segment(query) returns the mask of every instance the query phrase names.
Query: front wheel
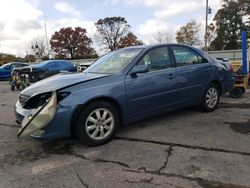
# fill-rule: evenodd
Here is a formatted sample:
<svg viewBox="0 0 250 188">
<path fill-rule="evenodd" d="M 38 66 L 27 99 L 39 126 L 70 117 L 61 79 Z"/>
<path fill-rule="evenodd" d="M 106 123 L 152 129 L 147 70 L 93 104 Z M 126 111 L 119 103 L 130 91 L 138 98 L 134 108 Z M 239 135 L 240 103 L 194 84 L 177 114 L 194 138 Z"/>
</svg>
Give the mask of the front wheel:
<svg viewBox="0 0 250 188">
<path fill-rule="evenodd" d="M 113 137 L 117 128 L 119 125 L 119 116 L 117 110 L 115 106 L 108 102 L 102 101 L 97 101 L 95 102 L 90 104 L 80 111 L 76 124 L 74 128 L 74 133 L 78 140 L 82 141 L 81 142 L 90 146 L 96 146 L 104 144 L 110 141 Z"/>
<path fill-rule="evenodd" d="M 211 83 L 207 88 L 203 97 L 201 105 L 202 110 L 206 112 L 211 112 L 215 110 L 216 109 L 220 99 L 220 94 L 219 89 L 217 84 L 215 84 Z"/>
</svg>

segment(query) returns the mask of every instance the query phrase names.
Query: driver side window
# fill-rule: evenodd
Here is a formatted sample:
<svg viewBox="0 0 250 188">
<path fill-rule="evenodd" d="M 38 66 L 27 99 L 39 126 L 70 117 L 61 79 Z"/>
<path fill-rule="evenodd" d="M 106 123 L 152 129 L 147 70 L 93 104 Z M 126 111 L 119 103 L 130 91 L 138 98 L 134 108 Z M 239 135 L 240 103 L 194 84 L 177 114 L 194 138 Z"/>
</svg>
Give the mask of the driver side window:
<svg viewBox="0 0 250 188">
<path fill-rule="evenodd" d="M 149 71 L 155 71 L 165 69 L 170 67 L 171 66 L 170 61 L 168 50 L 168 48 L 166 47 L 161 47 L 159 48 L 158 48 L 151 50 L 147 53 L 144 56 L 137 65 L 147 65 L 149 67 Z"/>
</svg>

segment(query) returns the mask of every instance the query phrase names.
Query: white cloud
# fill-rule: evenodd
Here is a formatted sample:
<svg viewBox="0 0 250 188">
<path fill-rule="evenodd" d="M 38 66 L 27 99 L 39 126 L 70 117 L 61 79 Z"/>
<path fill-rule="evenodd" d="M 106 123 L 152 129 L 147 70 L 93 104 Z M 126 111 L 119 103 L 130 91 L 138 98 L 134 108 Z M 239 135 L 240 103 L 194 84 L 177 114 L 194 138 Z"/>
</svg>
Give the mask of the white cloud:
<svg viewBox="0 0 250 188">
<path fill-rule="evenodd" d="M 40 0 L 15 0 L 15 4 L 13 1 L 2 1 L 0 8 L 0 52 L 9 53 L 14 54 L 18 56 L 26 56 L 26 50 L 30 50 L 30 44 L 33 39 L 37 37 L 45 37 L 44 22 L 44 14 L 39 8 Z M 81 18 L 64 18 L 57 20 L 52 20 L 48 18 L 46 21 L 47 27 L 48 37 L 49 41 L 51 37 L 55 31 L 59 31 L 63 27 L 75 27 L 79 26 L 85 28 L 89 37 L 93 36 L 95 32 L 95 27 L 94 22 L 89 21 Z M 73 13 L 79 15 L 74 10 Z"/>
<path fill-rule="evenodd" d="M 80 19 L 78 18 L 62 18 L 64 19 L 54 20 L 50 20 L 47 22 L 48 34 L 50 37 L 55 31 L 59 31 L 61 29 L 59 28 L 68 27 L 73 27 L 71 28 L 77 27 L 81 27 L 86 29 L 87 30 L 87 34 L 89 37 L 93 37 L 94 34 L 96 29 L 95 26 L 94 22 L 89 21 Z"/>
<path fill-rule="evenodd" d="M 62 1 L 60 2 L 56 2 L 54 6 L 55 8 L 56 9 L 61 12 L 70 14 L 77 17 L 81 16 L 81 12 L 75 9 L 75 7 L 67 2 Z"/>
<path fill-rule="evenodd" d="M 0 28 L 0 52 L 11 53 L 18 55 L 24 55 L 30 40 L 30 36 L 34 35 L 39 33 L 42 28 L 42 23 L 38 20 L 43 16 L 43 12 L 36 8 L 38 1 L 32 0 L 26 1 L 28 0 L 16 0 L 15 2 L 11 1 L 1 1 L 0 12 L 0 21 L 1 19 Z M 36 4 L 31 4 L 34 2 Z"/>
<path fill-rule="evenodd" d="M 174 24 L 166 22 L 162 20 L 154 19 L 149 19 L 143 24 L 139 26 L 139 28 L 138 32 L 140 36 L 140 37 L 146 44 L 150 44 L 152 41 L 152 37 L 158 33 L 160 32 L 169 34 L 167 35 L 169 36 L 173 36 L 175 32 L 175 28 L 177 28 L 178 27 Z"/>
<path fill-rule="evenodd" d="M 155 16 L 160 19 L 165 18 L 167 18 L 179 15 L 179 16 L 184 14 L 188 14 L 188 13 L 199 9 L 201 5 L 194 1 L 190 1 L 192 2 L 185 2 L 177 3 L 173 3 L 163 9 L 155 11 Z"/>
</svg>

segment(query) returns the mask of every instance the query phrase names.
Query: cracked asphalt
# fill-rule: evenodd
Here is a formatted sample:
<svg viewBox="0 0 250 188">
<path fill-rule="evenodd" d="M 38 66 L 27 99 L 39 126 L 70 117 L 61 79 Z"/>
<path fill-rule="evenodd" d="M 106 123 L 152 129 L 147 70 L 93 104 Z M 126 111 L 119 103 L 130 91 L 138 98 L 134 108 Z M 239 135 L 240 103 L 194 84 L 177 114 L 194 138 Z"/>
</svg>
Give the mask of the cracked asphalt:
<svg viewBox="0 0 250 188">
<path fill-rule="evenodd" d="M 16 138 L 18 128 L 15 122 L 13 107 L 18 97 L 18 91 L 11 92 L 7 81 L 0 81 L 0 187 L 6 188 L 11 187 L 84 187 L 89 188 L 102 187 L 151 187 L 190 188 L 194 187 L 217 188 L 241 188 L 250 187 L 250 90 L 240 99 L 232 99 L 226 95 L 222 97 L 219 107 L 214 113 L 204 113 L 192 108 L 165 114 L 120 128 L 115 139 L 108 144 L 98 147 L 92 148 L 81 145 L 75 140 L 70 138 L 51 141 L 38 141 L 28 137 L 21 139 Z"/>
</svg>

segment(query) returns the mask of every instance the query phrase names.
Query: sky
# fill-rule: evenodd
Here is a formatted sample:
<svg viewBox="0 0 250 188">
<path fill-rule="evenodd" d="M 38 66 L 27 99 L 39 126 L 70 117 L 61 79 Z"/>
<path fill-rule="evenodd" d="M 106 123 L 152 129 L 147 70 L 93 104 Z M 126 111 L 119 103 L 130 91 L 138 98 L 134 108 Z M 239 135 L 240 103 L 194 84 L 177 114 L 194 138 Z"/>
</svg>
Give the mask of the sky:
<svg viewBox="0 0 250 188">
<path fill-rule="evenodd" d="M 31 41 L 37 38 L 45 38 L 45 24 L 49 41 L 53 33 L 63 27 L 75 27 L 79 26 L 87 29 L 87 35 L 92 38 L 95 33 L 95 27 L 94 23 L 98 20 L 106 17 L 119 16 L 125 17 L 131 27 L 131 31 L 136 34 L 138 38 L 149 45 L 154 35 L 158 32 L 167 32 L 175 39 L 175 32 L 183 25 L 192 19 L 202 24 L 201 27 L 202 31 L 200 36 L 204 36 L 205 24 L 205 6 L 206 0 L 90 0 L 6 0 L 2 0 L 0 8 L 0 53 L 9 53 L 19 56 L 23 56 L 30 52 Z M 212 13 L 209 17 L 209 22 L 212 21 L 214 15 L 221 5 L 221 0 L 209 0 L 209 5 L 212 9 Z M 98 48 L 97 44 L 93 45 Z"/>
</svg>

